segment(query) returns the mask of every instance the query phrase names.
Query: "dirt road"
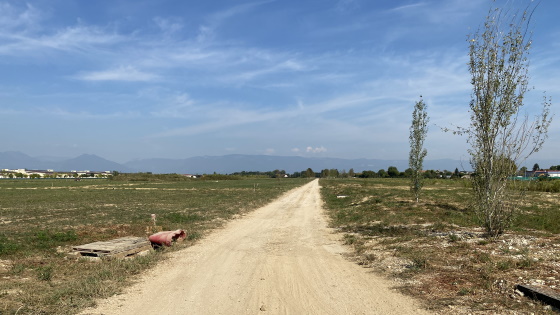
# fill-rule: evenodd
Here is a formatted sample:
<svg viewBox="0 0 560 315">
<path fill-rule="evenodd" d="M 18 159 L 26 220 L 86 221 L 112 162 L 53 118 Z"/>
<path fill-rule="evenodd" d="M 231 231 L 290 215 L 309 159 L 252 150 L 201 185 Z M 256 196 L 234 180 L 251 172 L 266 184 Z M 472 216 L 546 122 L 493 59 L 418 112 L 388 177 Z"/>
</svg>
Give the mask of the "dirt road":
<svg viewBox="0 0 560 315">
<path fill-rule="evenodd" d="M 192 247 L 176 252 L 160 267 L 147 273 L 140 282 L 128 289 L 126 293 L 100 302 L 98 308 L 86 310 L 83 314 L 315 314 L 427 314 L 409 298 L 403 296 L 390 289 L 391 283 L 375 275 L 371 271 L 346 260 L 341 254 L 345 251 L 338 240 L 338 236 L 328 229 L 321 207 L 318 179 L 304 186 L 290 191 L 272 203 L 228 224 L 225 228 L 215 232 Z"/>
</svg>

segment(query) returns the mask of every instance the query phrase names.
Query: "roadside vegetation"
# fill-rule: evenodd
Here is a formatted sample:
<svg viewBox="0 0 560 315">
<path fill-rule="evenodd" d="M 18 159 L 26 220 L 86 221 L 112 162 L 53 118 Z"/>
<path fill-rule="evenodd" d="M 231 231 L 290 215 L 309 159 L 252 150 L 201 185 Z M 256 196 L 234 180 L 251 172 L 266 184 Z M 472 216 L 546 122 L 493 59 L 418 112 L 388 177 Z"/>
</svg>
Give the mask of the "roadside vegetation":
<svg viewBox="0 0 560 315">
<path fill-rule="evenodd" d="M 108 297 L 118 292 L 132 280 L 133 276 L 150 267 L 165 257 L 165 252 L 188 246 L 212 230 L 221 226 L 228 220 L 237 218 L 252 210 L 262 206 L 289 190 L 309 181 L 305 179 L 249 179 L 235 176 L 235 180 L 223 180 L 225 177 L 211 176 L 205 180 L 187 179 L 183 176 L 140 174 L 120 174 L 111 180 L 101 179 L 86 179 L 79 181 L 58 179 L 26 180 L 0 180 L 0 280 L 0 314 L 71 314 L 94 304 L 94 299 Z M 145 256 L 121 260 L 104 260 L 100 264 L 84 259 L 70 259 L 66 256 L 73 246 L 99 241 L 104 241 L 126 236 L 146 236 L 146 227 L 152 225 L 151 214 L 157 214 L 157 225 L 166 230 L 185 229 L 188 240 L 168 249 L 153 252 Z"/>
<path fill-rule="evenodd" d="M 471 165 L 476 175 L 472 179 L 474 209 L 487 233 L 495 237 L 500 235 L 510 227 L 515 216 L 522 206 L 524 194 L 522 189 L 506 189 L 515 183 L 508 180 L 518 171 L 518 165 L 524 162 L 527 158 L 541 149 L 547 137 L 552 118 L 550 114 L 551 100 L 545 96 L 540 113 L 532 119 L 524 110 L 526 99 L 525 94 L 530 90 L 528 71 L 530 49 L 532 44 L 530 23 L 532 16 L 538 5 L 531 2 L 523 9 L 519 10 L 511 3 L 503 8 L 491 8 L 482 27 L 469 37 L 469 59 L 468 68 L 471 75 L 472 92 L 469 109 L 471 124 L 465 128 L 458 128 L 454 133 L 465 135 L 470 146 L 469 152 Z"/>
<path fill-rule="evenodd" d="M 499 238 L 489 238 L 474 212 L 471 181 L 462 179 L 426 179 L 422 192 L 422 198 L 418 204 L 409 191 L 409 179 L 388 178 L 354 179 L 321 179 L 321 191 L 326 210 L 330 217 L 330 224 L 344 235 L 343 241 L 354 249 L 353 259 L 365 267 L 372 268 L 394 278 L 398 287 L 403 291 L 422 300 L 427 308 L 441 313 L 458 314 L 485 314 L 489 313 L 506 314 L 553 313 L 549 309 L 539 303 L 522 296 L 514 290 L 516 284 L 546 285 L 551 288 L 560 288 L 560 236 L 560 213 L 558 209 L 560 201 L 554 189 L 560 185 L 560 180 L 545 180 L 524 183 L 527 196 L 513 222 L 511 229 Z"/>
<path fill-rule="evenodd" d="M 411 191 L 418 202 L 423 184 L 424 177 L 422 173 L 423 167 L 423 161 L 427 154 L 427 151 L 424 147 L 424 143 L 428 130 L 428 124 L 429 120 L 426 105 L 421 97 L 420 101 L 416 102 L 412 116 L 412 123 L 410 129 L 410 134 L 409 138 L 410 146 L 409 158 L 410 176 L 411 181 L 410 186 Z"/>
</svg>

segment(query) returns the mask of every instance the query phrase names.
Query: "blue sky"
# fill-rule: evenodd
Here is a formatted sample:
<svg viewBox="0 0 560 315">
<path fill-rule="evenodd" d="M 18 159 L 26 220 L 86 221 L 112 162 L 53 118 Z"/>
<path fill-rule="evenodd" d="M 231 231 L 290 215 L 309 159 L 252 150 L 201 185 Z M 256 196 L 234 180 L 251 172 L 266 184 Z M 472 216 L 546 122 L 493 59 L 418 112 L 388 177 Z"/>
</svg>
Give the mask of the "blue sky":
<svg viewBox="0 0 560 315">
<path fill-rule="evenodd" d="M 0 151 L 20 151 L 33 156 L 54 156 L 73 157 L 84 153 L 95 154 L 117 162 L 124 162 L 137 158 L 181 158 L 204 155 L 248 154 L 294 155 L 316 157 L 408 159 L 408 138 L 412 109 L 421 94 L 427 104 L 431 123 L 426 145 L 429 159 L 468 159 L 466 139 L 439 131 L 440 127 L 469 124 L 470 79 L 467 68 L 467 36 L 479 26 L 492 4 L 491 0 L 288 0 L 252 1 L 164 0 L 160 1 L 126 0 L 73 1 L 69 0 L 0 1 Z M 560 25 L 557 18 L 560 11 L 560 0 L 542 0 L 533 18 L 534 42 L 531 52 L 530 85 L 536 87 L 527 97 L 526 108 L 530 115 L 538 112 L 543 91 L 553 98 L 553 112 L 560 101 Z M 549 132 L 549 139 L 536 158 L 555 159 L 560 149 L 560 121 L 557 116 Z M 502 5 L 513 1 L 497 0 L 496 5 Z M 517 0 L 513 4 L 529 3 Z"/>
</svg>

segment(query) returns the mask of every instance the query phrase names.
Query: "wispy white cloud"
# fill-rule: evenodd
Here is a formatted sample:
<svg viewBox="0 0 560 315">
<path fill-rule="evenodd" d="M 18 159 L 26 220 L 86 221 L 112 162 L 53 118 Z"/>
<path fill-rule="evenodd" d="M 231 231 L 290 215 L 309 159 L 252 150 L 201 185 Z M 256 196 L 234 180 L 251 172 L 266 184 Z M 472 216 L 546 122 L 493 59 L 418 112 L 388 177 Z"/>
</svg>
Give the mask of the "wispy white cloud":
<svg viewBox="0 0 560 315">
<path fill-rule="evenodd" d="M 383 12 L 382 17 L 388 21 L 408 20 L 406 24 L 396 24 L 389 28 L 384 33 L 384 37 L 385 45 L 390 46 L 399 41 L 409 39 L 412 37 L 429 39 L 436 38 L 430 42 L 437 43 L 439 37 L 449 35 L 447 29 L 458 28 L 455 26 L 474 23 L 473 27 L 477 26 L 476 14 L 482 9 L 487 8 L 488 1 L 484 0 L 474 0 L 470 1 L 456 0 L 442 1 L 419 1 L 415 3 L 394 7 Z M 465 25 L 463 32 L 468 33 L 468 29 Z"/>
<path fill-rule="evenodd" d="M 117 68 L 101 71 L 85 73 L 74 76 L 78 79 L 89 81 L 154 81 L 159 79 L 159 76 L 151 73 L 141 71 L 131 66 L 121 66 Z"/>
<path fill-rule="evenodd" d="M 167 18 L 159 17 L 160 16 L 152 18 L 154 22 L 164 34 L 173 34 L 183 29 L 185 27 L 184 26 L 181 20 L 177 18 Z"/>
<path fill-rule="evenodd" d="M 11 32 L 22 29 L 27 30 L 37 28 L 38 22 L 42 20 L 42 15 L 40 11 L 32 5 L 26 2 L 23 8 L 15 7 L 9 3 L 2 2 L 4 3 L 0 3 L 0 28 Z"/>
<path fill-rule="evenodd" d="M 235 6 L 211 15 L 207 19 L 209 26 L 201 25 L 198 37 L 191 40 L 178 40 L 170 41 L 166 36 L 180 31 L 184 26 L 179 19 L 156 17 L 152 19 L 161 31 L 162 37 L 153 36 L 149 37 L 143 36 L 140 29 L 129 34 L 120 34 L 113 28 L 80 24 L 56 30 L 30 33 L 22 32 L 0 32 L 0 39 L 5 38 L 4 42 L 0 41 L 0 55 L 18 55 L 22 53 L 30 55 L 55 57 L 56 52 L 76 52 L 91 60 L 109 61 L 113 64 L 128 64 L 119 68 L 90 72 L 83 71 L 74 78 L 93 81 L 136 81 L 141 82 L 152 81 L 163 78 L 153 73 L 162 73 L 156 70 L 173 71 L 180 69 L 196 69 L 205 73 L 198 80 L 207 77 L 214 82 L 226 81 L 233 82 L 238 86 L 263 77 L 312 70 L 307 64 L 293 54 L 275 50 L 270 50 L 254 47 L 246 47 L 242 44 L 220 41 L 215 43 L 213 37 L 217 28 L 227 21 L 273 1 L 260 1 Z M 259 81 L 259 84 L 272 86 L 277 85 L 290 86 L 284 82 L 278 82 L 272 81 Z"/>
<path fill-rule="evenodd" d="M 187 126 L 169 129 L 152 136 L 157 138 L 166 137 L 189 136 L 211 133 L 239 127 L 258 124 L 266 122 L 274 123 L 282 121 L 289 121 L 303 117 L 314 117 L 313 120 L 320 120 L 326 115 L 332 113 L 336 117 L 335 112 L 342 109 L 350 111 L 352 107 L 361 106 L 365 105 L 378 98 L 374 96 L 360 95 L 352 95 L 348 94 L 335 99 L 313 104 L 308 104 L 304 108 L 298 105 L 284 107 L 280 106 L 276 106 L 277 110 L 270 110 L 266 111 L 250 107 L 246 108 L 239 104 L 224 103 L 202 104 L 199 102 L 189 99 L 189 103 L 188 114 L 183 113 L 184 117 L 189 117 L 190 122 Z M 176 108 L 171 104 L 168 109 L 163 109 L 158 115 L 174 113 Z M 190 107 L 194 104 L 198 105 Z"/>
<path fill-rule="evenodd" d="M 197 109 L 195 107 L 196 101 L 191 98 L 188 94 L 184 93 L 180 93 L 180 94 L 172 96 L 171 99 L 167 100 L 167 104 L 162 105 L 162 108 L 158 111 L 154 111 L 150 114 L 155 117 L 168 118 L 189 118 L 193 115 L 192 111 Z"/>
<path fill-rule="evenodd" d="M 275 0 L 265 0 L 263 1 L 257 1 L 240 4 L 236 5 L 224 10 L 211 14 L 208 18 L 209 24 L 216 26 L 222 25 L 226 21 L 238 15 L 246 13 L 260 6 L 277 1 Z"/>
<path fill-rule="evenodd" d="M 115 44 L 124 40 L 124 37 L 113 33 L 109 33 L 99 27 L 81 26 L 68 27 L 55 33 L 50 35 L 0 32 L 0 39 L 4 39 L 4 43 L 0 43 L 0 54 L 9 55 L 18 55 L 22 53 L 29 55 L 41 55 L 45 53 L 45 50 L 52 50 L 78 52 L 91 55 L 99 52 L 102 46 Z"/>
<path fill-rule="evenodd" d="M 327 152 L 327 150 L 324 146 L 316 147 L 309 146 L 306 148 L 306 152 L 309 153 L 322 153 Z"/>
<path fill-rule="evenodd" d="M 261 67 L 257 70 L 252 71 L 244 72 L 234 75 L 231 79 L 238 82 L 243 82 L 253 80 L 263 76 L 274 74 L 292 72 L 306 71 L 307 67 L 300 62 L 293 59 L 288 59 L 277 64 L 267 65 Z"/>
<path fill-rule="evenodd" d="M 316 102 L 310 102 L 300 98 L 294 99 L 294 104 L 290 106 L 275 104 L 275 110 L 263 111 L 251 106 L 241 106 L 241 104 L 221 103 L 206 104 L 188 98 L 183 101 L 188 105 L 183 107 L 170 104 L 168 109 L 164 109 L 160 114 L 180 116 L 176 109 L 189 110 L 182 115 L 198 117 L 197 122 L 184 127 L 172 129 L 159 134 L 158 137 L 163 137 L 200 134 L 229 129 L 234 127 L 264 122 L 288 121 L 302 117 L 313 117 L 314 121 L 323 120 L 331 122 L 348 117 L 349 121 L 375 124 L 390 129 L 392 125 L 383 122 L 397 120 L 401 121 L 403 110 L 407 106 L 412 105 L 419 95 L 423 94 L 429 97 L 441 98 L 468 89 L 468 77 L 464 77 L 457 67 L 462 61 L 441 60 L 437 63 L 435 55 L 430 60 L 419 63 L 415 60 L 403 63 L 397 60 L 389 62 L 399 63 L 395 65 L 395 71 L 400 71 L 406 67 L 412 74 L 409 80 L 405 80 L 382 76 L 374 80 L 367 81 L 357 86 L 354 91 L 350 91 L 344 94 L 335 94 L 330 98 L 323 98 Z M 344 134 L 360 134 L 360 128 L 349 123 L 339 126 L 350 132 Z M 419 56 L 420 59 L 426 59 L 425 56 Z"/>
<path fill-rule="evenodd" d="M 259 1 L 240 4 L 236 5 L 220 11 L 216 12 L 212 14 L 207 17 L 205 23 L 199 26 L 199 30 L 197 38 L 197 42 L 205 42 L 210 41 L 215 39 L 215 35 L 218 28 L 222 27 L 227 21 L 239 15 L 244 14 L 262 5 L 276 1 L 277 0 L 266 0 L 264 1 Z"/>
<path fill-rule="evenodd" d="M 196 39 L 197 42 L 202 43 L 206 42 L 211 41 L 215 38 L 215 32 L 213 28 L 205 25 L 201 25 L 198 29 L 198 33 Z"/>
<path fill-rule="evenodd" d="M 243 110 L 231 105 L 217 104 L 207 104 L 203 106 L 207 110 L 197 110 L 195 114 L 192 118 L 196 122 L 184 127 L 176 128 L 167 130 L 152 136 L 156 138 L 167 137 L 186 136 L 203 134 L 230 129 L 233 127 L 240 126 L 268 121 L 275 121 L 290 116 L 294 116 L 294 113 L 287 111 L 271 111 L 267 112 L 255 110 Z"/>
<path fill-rule="evenodd" d="M 82 49 L 84 46 L 91 47 L 89 46 L 114 44 L 125 40 L 125 37 L 124 37 L 104 28 L 92 26 L 88 26 L 76 25 L 78 26 L 68 27 L 57 32 L 52 36 L 43 37 L 41 42 L 48 46 L 64 50 L 65 49 Z"/>
<path fill-rule="evenodd" d="M 560 45 L 559 43 L 552 43 L 553 47 L 545 50 L 541 49 L 539 44 L 534 44 L 535 49 L 532 55 L 534 60 L 531 64 L 529 71 L 530 71 L 530 84 L 535 86 L 536 91 L 545 91 L 548 93 L 560 94 L 560 86 L 558 83 L 560 80 L 560 73 L 556 70 L 560 65 L 560 56 L 558 52 Z M 560 36 L 560 33 L 556 34 Z"/>
<path fill-rule="evenodd" d="M 425 2 L 421 1 L 421 2 L 414 3 L 405 5 L 403 5 L 389 9 L 388 11 L 391 12 L 407 12 L 411 10 L 418 10 L 419 8 L 427 6 L 427 2 Z"/>
<path fill-rule="evenodd" d="M 470 1 L 456 0 L 450 0 L 445 2 L 433 1 L 419 1 L 414 3 L 398 6 L 387 10 L 388 13 L 396 13 L 411 17 L 413 16 L 418 19 L 428 19 L 429 21 L 434 23 L 439 22 L 444 22 L 447 24 L 456 23 L 458 18 L 464 18 L 471 14 L 472 14 L 472 8 L 480 7 L 482 4 L 488 2 L 484 0 L 474 0 Z"/>
<path fill-rule="evenodd" d="M 37 108 L 35 112 L 37 113 L 41 113 L 41 116 L 46 117 L 54 117 L 69 120 L 75 121 L 80 120 L 111 120 L 120 119 L 127 118 L 125 119 L 137 118 L 141 116 L 141 113 L 132 111 L 126 112 L 119 111 L 106 114 L 99 114 L 84 110 L 78 111 L 70 111 L 60 107 L 56 106 L 45 107 Z"/>
<path fill-rule="evenodd" d="M 96 52 L 93 48 L 103 45 L 113 44 L 121 41 L 125 38 L 107 28 L 82 24 L 78 21 L 77 25 L 64 27 L 58 29 L 46 26 L 47 20 L 46 14 L 30 4 L 23 6 L 15 6 L 8 3 L 0 3 L 0 54 L 9 55 L 18 55 L 22 53 L 39 55 L 44 53 L 45 49 L 59 50 L 64 51 L 89 51 L 91 54 Z"/>
</svg>

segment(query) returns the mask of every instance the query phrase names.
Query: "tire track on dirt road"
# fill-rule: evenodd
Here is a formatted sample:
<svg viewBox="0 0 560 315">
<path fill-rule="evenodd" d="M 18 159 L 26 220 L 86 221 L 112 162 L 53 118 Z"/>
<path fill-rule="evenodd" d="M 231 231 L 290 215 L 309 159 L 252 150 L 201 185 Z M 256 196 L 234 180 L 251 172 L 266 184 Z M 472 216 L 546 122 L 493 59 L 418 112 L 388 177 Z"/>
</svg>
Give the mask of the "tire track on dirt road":
<svg viewBox="0 0 560 315">
<path fill-rule="evenodd" d="M 228 224 L 193 246 L 175 253 L 160 266 L 146 273 L 139 282 L 126 290 L 124 294 L 100 301 L 97 308 L 85 310 L 82 314 L 278 314 L 426 314 L 415 301 L 390 289 L 391 283 L 366 269 L 346 260 L 341 254 L 345 252 L 336 235 L 328 228 L 321 206 L 318 179 L 303 186 L 290 191 L 272 203 Z"/>
</svg>

